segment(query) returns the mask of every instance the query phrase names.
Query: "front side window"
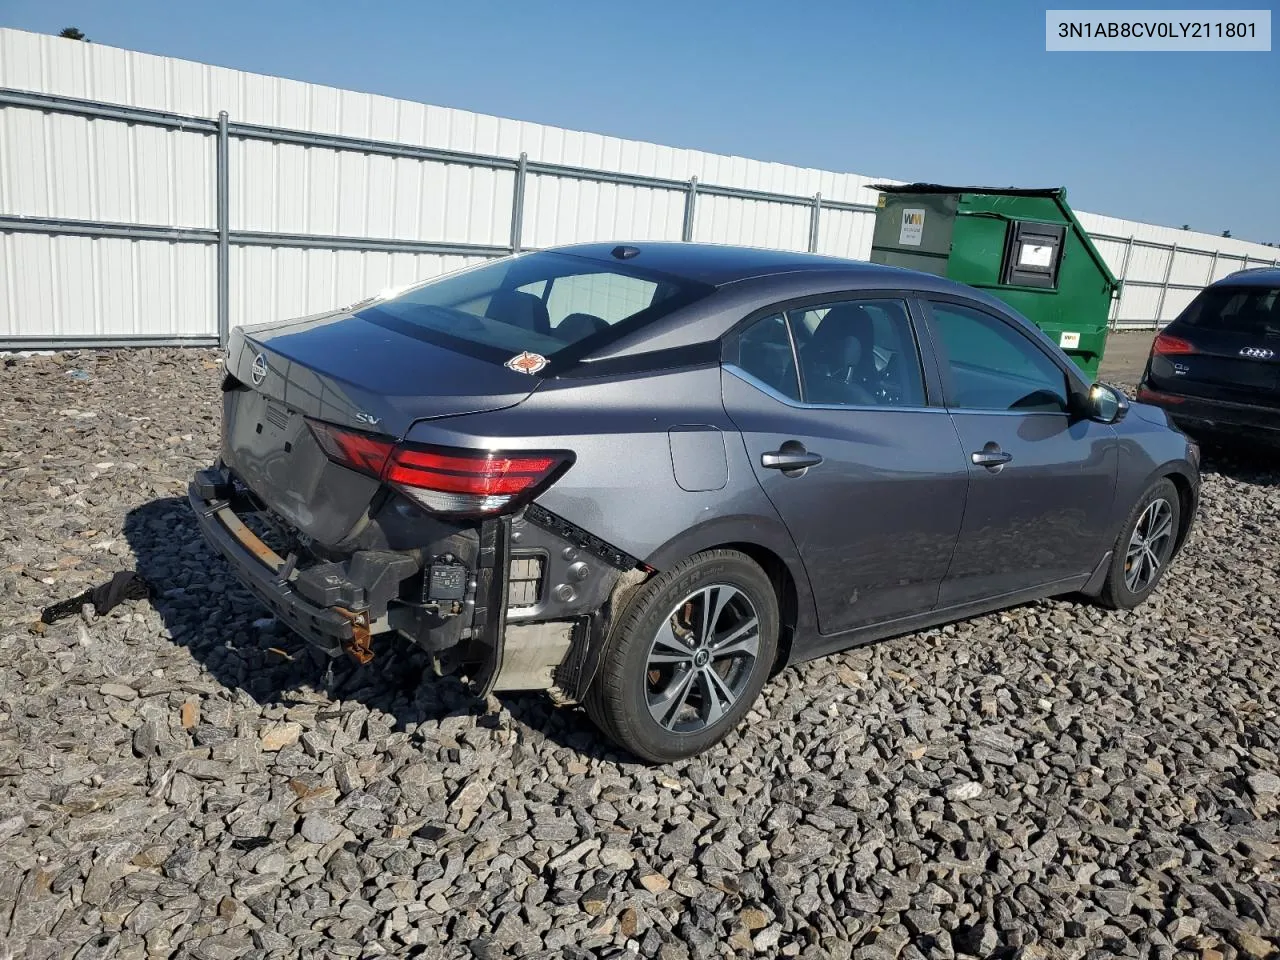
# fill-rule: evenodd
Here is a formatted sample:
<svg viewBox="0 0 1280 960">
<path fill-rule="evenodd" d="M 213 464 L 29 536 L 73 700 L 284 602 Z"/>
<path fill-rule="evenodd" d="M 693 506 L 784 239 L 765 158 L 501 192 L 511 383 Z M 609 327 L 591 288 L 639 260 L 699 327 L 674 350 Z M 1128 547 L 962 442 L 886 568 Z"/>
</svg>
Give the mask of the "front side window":
<svg viewBox="0 0 1280 960">
<path fill-rule="evenodd" d="M 562 253 L 539 252 L 489 263 L 432 280 L 389 299 L 376 301 L 358 310 L 356 316 L 424 340 L 440 339 L 480 356 L 500 361 L 525 350 L 551 358 L 592 336 L 614 330 L 630 330 L 666 315 L 710 293 L 712 287 L 635 268 Z"/>
<path fill-rule="evenodd" d="M 931 301 L 934 328 L 940 340 L 940 360 L 950 386 L 949 405 L 954 408 L 981 410 L 1035 412 L 1066 412 L 1068 389 L 1065 373 L 1043 350 L 1004 321 L 983 311 L 951 303 Z"/>
</svg>

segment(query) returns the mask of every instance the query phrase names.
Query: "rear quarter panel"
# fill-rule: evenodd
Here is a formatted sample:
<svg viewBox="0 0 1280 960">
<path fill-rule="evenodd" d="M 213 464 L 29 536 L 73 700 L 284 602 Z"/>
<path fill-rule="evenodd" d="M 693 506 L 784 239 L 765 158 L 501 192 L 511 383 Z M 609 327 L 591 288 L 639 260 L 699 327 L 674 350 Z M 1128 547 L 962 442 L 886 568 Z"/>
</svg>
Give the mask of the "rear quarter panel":
<svg viewBox="0 0 1280 960">
<path fill-rule="evenodd" d="M 416 423 L 409 431 L 408 440 L 467 447 L 570 450 L 575 454 L 574 465 L 537 500 L 540 504 L 638 558 L 647 560 L 680 533 L 725 516 L 766 517 L 779 522 L 745 461 L 742 444 L 721 403 L 719 367 L 584 380 L 548 380 L 521 405 L 504 410 Z M 691 487 L 716 485 L 714 489 L 682 489 L 672 457 L 672 431 L 677 432 L 676 448 L 686 456 L 700 448 L 723 458 L 723 464 L 685 464 L 680 477 Z M 719 442 L 692 442 L 684 435 L 690 428 L 719 433 Z M 689 483 L 688 476 L 712 478 L 708 483 Z"/>
<path fill-rule="evenodd" d="M 517 450 L 573 450 L 574 465 L 537 499 L 537 503 L 661 571 L 697 551 L 726 543 L 747 542 L 768 548 L 786 563 L 796 584 L 802 622 L 809 622 L 809 586 L 789 533 L 757 482 L 741 438 L 725 412 L 721 396 L 719 364 L 699 368 L 584 380 L 547 380 L 526 401 L 510 409 L 416 423 L 409 432 L 408 440 L 454 446 Z M 722 463 L 672 462 L 675 457 L 723 457 Z"/>
</svg>

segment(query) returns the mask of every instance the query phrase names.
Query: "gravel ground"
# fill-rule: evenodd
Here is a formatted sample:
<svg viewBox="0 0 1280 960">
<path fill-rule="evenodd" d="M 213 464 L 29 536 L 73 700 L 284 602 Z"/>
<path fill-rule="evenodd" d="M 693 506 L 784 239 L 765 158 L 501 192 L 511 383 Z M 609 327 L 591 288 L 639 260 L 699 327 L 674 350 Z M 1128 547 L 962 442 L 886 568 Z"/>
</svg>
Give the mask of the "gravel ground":
<svg viewBox="0 0 1280 960">
<path fill-rule="evenodd" d="M 424 660 L 405 649 L 384 650 L 368 669 L 339 662 L 331 673 L 253 603 L 203 545 L 182 498 L 189 474 L 215 452 L 219 369 L 213 352 L 162 350 L 5 359 L 0 444 L 0 536 L 4 549 L 0 631 L 0 937 L 10 956 L 106 958 L 630 956 L 987 957 L 1265 958 L 1280 948 L 1280 725 L 1276 716 L 1280 468 L 1232 459 L 1209 463 L 1198 532 L 1155 598 L 1134 614 L 1115 614 L 1065 601 L 1045 602 L 898 639 L 787 671 L 771 682 L 749 723 L 705 757 L 661 769 L 636 765 L 604 746 L 580 711 L 554 710 L 539 696 L 506 698 L 494 714 L 474 710 L 455 683 L 423 681 Z M 40 607 L 135 566 L 159 585 L 159 598 L 33 630 Z"/>
</svg>

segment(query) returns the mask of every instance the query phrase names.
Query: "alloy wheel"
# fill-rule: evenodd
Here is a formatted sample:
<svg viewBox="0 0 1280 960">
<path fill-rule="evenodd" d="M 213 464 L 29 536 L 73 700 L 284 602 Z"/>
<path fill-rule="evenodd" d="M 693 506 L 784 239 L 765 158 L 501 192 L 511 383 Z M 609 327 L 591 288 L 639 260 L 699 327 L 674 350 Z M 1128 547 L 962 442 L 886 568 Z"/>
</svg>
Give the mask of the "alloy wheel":
<svg viewBox="0 0 1280 960">
<path fill-rule="evenodd" d="M 1156 579 L 1169 553 L 1167 549 L 1173 538 L 1173 511 L 1169 502 L 1162 498 L 1153 501 L 1145 508 L 1132 533 L 1126 553 L 1124 575 L 1126 588 L 1136 594 L 1146 590 Z"/>
<path fill-rule="evenodd" d="M 755 669 L 760 643 L 760 625 L 756 609 L 743 591 L 727 584 L 713 584 L 694 591 L 672 609 L 658 629 L 648 651 L 646 663 L 646 699 L 651 716 L 661 727 L 676 733 L 695 733 L 717 723 L 738 703 Z"/>
</svg>

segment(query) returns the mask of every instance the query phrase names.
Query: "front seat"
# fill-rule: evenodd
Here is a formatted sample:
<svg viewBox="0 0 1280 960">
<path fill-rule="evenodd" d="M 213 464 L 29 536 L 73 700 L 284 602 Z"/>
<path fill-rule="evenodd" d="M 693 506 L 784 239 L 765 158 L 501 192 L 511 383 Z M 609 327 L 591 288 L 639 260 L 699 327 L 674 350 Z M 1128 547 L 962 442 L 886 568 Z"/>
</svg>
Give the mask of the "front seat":
<svg viewBox="0 0 1280 960">
<path fill-rule="evenodd" d="M 609 328 L 609 324 L 600 317 L 584 313 L 571 313 L 563 318 L 554 329 L 555 336 L 569 343 L 574 343 L 601 331 Z"/>
<path fill-rule="evenodd" d="M 874 323 L 870 314 L 859 304 L 842 304 L 831 308 L 819 322 L 803 352 L 806 394 L 810 402 L 867 405 L 876 403 L 871 387 L 876 378 L 874 351 Z"/>
<path fill-rule="evenodd" d="M 548 309 L 540 298 L 532 294 L 514 290 L 504 290 L 493 293 L 485 313 L 486 317 L 543 335 L 549 335 L 551 331 Z"/>
</svg>

